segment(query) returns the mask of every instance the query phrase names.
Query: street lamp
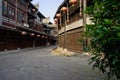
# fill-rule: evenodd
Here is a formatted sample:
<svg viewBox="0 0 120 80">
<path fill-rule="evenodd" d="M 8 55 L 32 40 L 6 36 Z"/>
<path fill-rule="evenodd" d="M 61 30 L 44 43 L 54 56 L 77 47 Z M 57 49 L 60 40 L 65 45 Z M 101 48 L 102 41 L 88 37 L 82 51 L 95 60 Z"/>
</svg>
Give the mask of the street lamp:
<svg viewBox="0 0 120 80">
<path fill-rule="evenodd" d="M 66 13 L 68 10 L 68 8 L 66 7 L 62 7 L 61 9 L 61 13 L 62 11 L 64 15 L 63 15 L 65 20 L 64 33 L 64 48 L 66 51 L 66 40 L 67 36 L 66 29 L 67 22 L 66 21 Z"/>
</svg>

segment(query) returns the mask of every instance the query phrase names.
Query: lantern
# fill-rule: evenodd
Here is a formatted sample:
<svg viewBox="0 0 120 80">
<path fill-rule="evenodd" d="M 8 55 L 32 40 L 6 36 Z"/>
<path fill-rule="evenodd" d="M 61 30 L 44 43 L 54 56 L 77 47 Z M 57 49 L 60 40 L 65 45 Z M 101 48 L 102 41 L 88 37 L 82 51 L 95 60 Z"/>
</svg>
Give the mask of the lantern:
<svg viewBox="0 0 120 80">
<path fill-rule="evenodd" d="M 55 18 L 54 21 L 57 22 L 57 18 Z"/>
<path fill-rule="evenodd" d="M 55 15 L 57 16 L 55 17 L 60 18 L 61 16 L 61 14 L 59 13 Z"/>
<path fill-rule="evenodd" d="M 47 39 L 49 37 L 46 36 L 45 38 Z"/>
<path fill-rule="evenodd" d="M 58 21 L 56 17 L 54 20 L 54 21 L 56 25 Z"/>
<path fill-rule="evenodd" d="M 32 11 L 33 12 L 35 12 L 37 10 L 33 8 Z"/>
<path fill-rule="evenodd" d="M 67 7 L 62 7 L 61 10 L 63 12 L 67 12 Z"/>
<path fill-rule="evenodd" d="M 26 35 L 28 33 L 24 31 L 21 32 L 22 35 Z"/>
<path fill-rule="evenodd" d="M 69 0 L 69 3 L 72 4 L 73 7 L 77 2 L 77 0 Z"/>
<path fill-rule="evenodd" d="M 7 1 L 4 1 L 4 4 L 7 5 Z"/>
<path fill-rule="evenodd" d="M 44 35 L 41 37 L 44 38 Z"/>
<path fill-rule="evenodd" d="M 34 33 L 29 34 L 32 36 L 34 36 Z"/>
<path fill-rule="evenodd" d="M 37 35 L 37 37 L 40 37 L 40 35 Z"/>
</svg>

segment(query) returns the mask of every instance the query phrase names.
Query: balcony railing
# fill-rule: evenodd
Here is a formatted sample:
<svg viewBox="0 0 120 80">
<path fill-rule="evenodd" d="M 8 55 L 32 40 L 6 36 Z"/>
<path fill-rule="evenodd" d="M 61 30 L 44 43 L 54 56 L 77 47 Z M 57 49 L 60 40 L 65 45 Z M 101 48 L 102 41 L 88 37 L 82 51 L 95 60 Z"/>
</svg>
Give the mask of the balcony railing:
<svg viewBox="0 0 120 80">
<path fill-rule="evenodd" d="M 2 21 L 8 23 L 15 25 L 16 25 L 16 21 L 12 19 L 2 16 Z"/>
<path fill-rule="evenodd" d="M 73 23 L 66 26 L 66 30 L 66 31 L 70 30 L 83 26 L 83 19 L 79 19 L 81 20 L 76 21 Z M 64 30 L 65 27 L 64 27 L 60 30 L 59 31 L 58 33 L 60 34 L 63 33 L 65 29 Z"/>
<path fill-rule="evenodd" d="M 83 19 L 79 19 L 81 20 L 78 20 L 66 26 L 66 30 L 67 31 L 78 28 L 83 26 Z M 88 18 L 86 20 L 87 24 L 92 24 L 91 20 L 90 22 L 90 17 L 86 17 Z M 65 32 L 64 29 L 65 31 L 64 27 L 65 28 L 64 26 L 63 28 L 61 28 L 62 29 L 57 32 L 60 34 L 62 33 Z"/>
<path fill-rule="evenodd" d="M 34 20 L 32 19 L 28 19 L 29 24 L 30 23 L 34 23 Z"/>
</svg>

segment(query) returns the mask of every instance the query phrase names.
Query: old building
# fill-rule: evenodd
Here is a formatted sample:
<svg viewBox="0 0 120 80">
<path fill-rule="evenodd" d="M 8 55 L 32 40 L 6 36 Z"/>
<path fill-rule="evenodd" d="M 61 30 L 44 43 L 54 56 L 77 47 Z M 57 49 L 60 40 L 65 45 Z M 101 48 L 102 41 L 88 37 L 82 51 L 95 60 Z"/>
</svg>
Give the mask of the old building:
<svg viewBox="0 0 120 80">
<path fill-rule="evenodd" d="M 46 17 L 48 18 L 44 18 L 42 22 L 43 22 L 45 26 L 44 25 L 43 30 L 47 33 L 52 35 L 53 37 L 53 41 L 52 39 L 51 44 L 57 44 L 58 39 L 57 41 L 58 32 L 56 26 L 52 23 L 50 21 L 50 17 Z"/>
<path fill-rule="evenodd" d="M 89 16 L 84 13 L 83 14 L 83 9 L 84 11 L 85 7 L 90 5 L 91 3 L 91 1 L 89 0 L 64 0 L 62 4 L 58 7 L 58 9 L 55 14 L 54 19 L 56 24 L 58 28 L 58 46 L 63 49 L 66 49 L 70 51 L 79 52 L 83 52 L 84 47 L 87 45 L 87 39 L 82 42 L 78 43 L 80 42 L 78 41 L 84 37 L 82 36 L 84 31 L 85 31 L 85 27 L 86 23 L 89 24 L 91 23 L 89 19 Z"/>
<path fill-rule="evenodd" d="M 46 46 L 48 42 L 49 44 L 52 39 L 53 41 L 53 36 L 49 34 L 44 32 L 43 28 L 44 24 L 42 23 L 42 19 L 46 17 L 40 13 L 36 7 L 30 2 L 33 0 L 0 0 L 0 51 L 7 50 L 19 49 L 31 47 Z"/>
</svg>

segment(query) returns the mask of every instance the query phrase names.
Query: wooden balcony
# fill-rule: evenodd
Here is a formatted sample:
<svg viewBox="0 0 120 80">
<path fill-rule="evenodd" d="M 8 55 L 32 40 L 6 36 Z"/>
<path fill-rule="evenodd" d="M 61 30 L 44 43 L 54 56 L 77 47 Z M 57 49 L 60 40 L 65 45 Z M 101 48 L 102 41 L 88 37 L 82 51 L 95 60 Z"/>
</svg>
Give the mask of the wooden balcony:
<svg viewBox="0 0 120 80">
<path fill-rule="evenodd" d="M 5 26 L 11 28 L 15 28 L 16 24 L 16 21 L 12 19 L 2 16 L 2 26 Z"/>
<path fill-rule="evenodd" d="M 79 19 L 81 20 L 78 20 L 66 26 L 66 31 L 67 31 L 78 28 L 83 27 L 83 19 Z M 86 19 L 87 24 L 91 24 L 93 23 L 89 20 L 90 18 L 91 17 L 87 17 L 87 21 Z M 64 26 L 62 29 L 61 27 L 61 31 L 60 29 L 58 33 L 60 34 L 64 32 L 65 28 Z"/>
</svg>

